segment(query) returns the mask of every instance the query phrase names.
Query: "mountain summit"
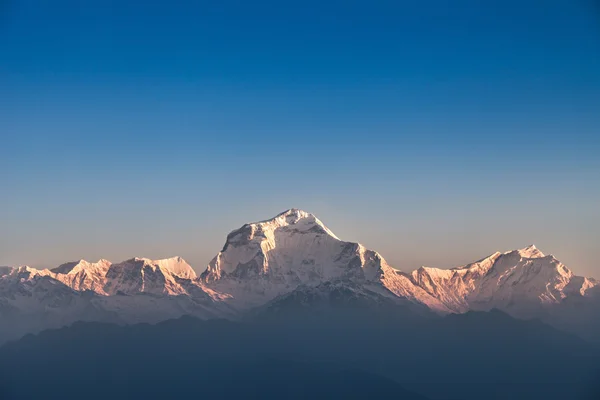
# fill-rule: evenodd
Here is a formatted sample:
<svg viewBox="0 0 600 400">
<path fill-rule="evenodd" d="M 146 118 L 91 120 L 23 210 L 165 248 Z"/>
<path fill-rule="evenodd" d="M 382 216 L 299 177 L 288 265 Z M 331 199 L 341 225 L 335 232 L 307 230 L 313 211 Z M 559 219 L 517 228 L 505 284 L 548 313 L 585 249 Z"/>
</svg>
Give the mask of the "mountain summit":
<svg viewBox="0 0 600 400">
<path fill-rule="evenodd" d="M 532 245 L 526 247 L 517 251 L 521 257 L 528 258 L 538 258 L 545 257 L 545 255 L 539 250 L 538 250 L 536 246 L 532 244 Z"/>
</svg>

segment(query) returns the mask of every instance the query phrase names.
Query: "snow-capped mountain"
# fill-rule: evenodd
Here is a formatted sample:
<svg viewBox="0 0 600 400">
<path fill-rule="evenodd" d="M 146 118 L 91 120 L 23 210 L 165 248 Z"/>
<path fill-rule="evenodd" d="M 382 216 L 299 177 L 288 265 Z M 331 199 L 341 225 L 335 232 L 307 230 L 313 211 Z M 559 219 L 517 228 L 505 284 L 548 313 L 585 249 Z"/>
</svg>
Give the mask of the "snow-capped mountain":
<svg viewBox="0 0 600 400">
<path fill-rule="evenodd" d="M 201 276 L 204 285 L 218 292 L 229 294 L 228 301 L 239 309 L 247 309 L 262 305 L 278 296 L 292 292 L 301 285 L 310 287 L 331 281 L 345 281 L 359 283 L 380 294 L 392 298 L 400 298 L 426 305 L 434 310 L 447 311 L 444 305 L 413 283 L 409 277 L 391 268 L 379 254 L 356 243 L 342 241 L 334 234 L 314 215 L 298 209 L 290 209 L 271 219 L 245 225 L 229 234 L 222 250 L 209 264 L 206 270 Z"/>
<path fill-rule="evenodd" d="M 600 308 L 600 287 L 596 280 L 577 276 L 552 256 L 546 256 L 534 246 L 504 253 L 497 252 L 474 263 L 448 270 L 424 267 L 406 274 L 390 266 L 381 255 L 359 244 L 341 240 L 313 215 L 298 209 L 290 209 L 271 219 L 247 224 L 229 234 L 223 247 L 200 276 L 180 257 L 157 260 L 134 258 L 118 263 L 102 260 L 94 263 L 83 260 L 67 263 L 51 270 L 40 270 L 27 267 L 0 268 L 0 326 L 11 336 L 81 320 L 99 320 L 123 323 L 140 322 L 155 322 L 184 315 L 192 315 L 202 318 L 234 318 L 252 310 L 269 308 L 275 310 L 296 301 L 313 306 L 334 300 L 364 304 L 392 304 L 430 310 L 438 314 L 461 313 L 471 310 L 501 309 L 517 317 L 540 317 L 550 322 L 568 320 L 555 314 L 568 315 L 569 326 L 576 320 L 576 309 L 585 309 L 588 316 Z"/>
<path fill-rule="evenodd" d="M 91 263 L 83 260 L 63 264 L 51 271 L 54 273 L 53 277 L 75 290 L 81 291 L 86 290 L 91 290 L 105 295 L 104 288 L 106 281 L 106 274 L 111 265 L 110 261 L 102 259 L 95 263 Z"/>
<path fill-rule="evenodd" d="M 180 256 L 162 260 L 136 258 L 115 264 L 103 259 L 93 263 L 82 260 L 63 264 L 51 270 L 45 269 L 41 270 L 24 266 L 10 269 L 0 280 L 0 341 L 27 333 L 67 325 L 79 320 L 121 323 L 154 322 L 189 314 L 201 318 L 229 317 L 233 313 L 225 303 L 218 304 L 219 296 L 203 289 L 190 266 Z"/>
<path fill-rule="evenodd" d="M 575 296 L 585 296 L 590 289 L 598 285 L 595 280 L 577 276 L 552 255 L 546 256 L 533 245 L 523 249 L 502 253 L 497 252 L 477 262 L 461 267 L 447 270 L 423 267 L 411 273 L 413 282 L 438 299 L 450 310 L 460 313 L 472 310 L 481 310 L 500 309 L 520 317 L 534 317 L 540 309 L 560 303 L 568 297 Z"/>
<path fill-rule="evenodd" d="M 114 295 L 118 293 L 131 295 L 141 293 L 163 295 L 171 295 L 188 294 L 187 281 L 195 281 L 196 275 L 194 271 L 188 263 L 180 257 L 167 258 L 169 259 L 153 260 L 145 258 L 135 258 L 114 264 L 107 260 L 102 259 L 95 263 L 82 260 L 63 264 L 51 270 L 46 269 L 40 270 L 27 267 L 21 267 L 8 271 L 8 274 L 18 275 L 21 279 L 39 275 L 48 276 L 61 282 L 72 289 L 78 291 L 92 291 L 100 295 Z"/>
<path fill-rule="evenodd" d="M 85 321 L 106 321 L 113 320 L 102 310 L 96 308 L 92 302 L 95 295 L 91 292 L 81 292 L 74 290 L 53 278 L 48 270 L 38 270 L 27 267 L 14 268 L 8 275 L 3 276 L 0 280 L 0 342 L 12 338 L 28 333 L 50 328 L 58 328 L 80 320 Z"/>
<path fill-rule="evenodd" d="M 186 290 L 177 280 L 177 278 L 190 279 L 190 277 L 195 278 L 195 273 L 187 263 L 177 256 L 176 258 L 155 261 L 144 258 L 136 258 L 125 261 L 121 263 L 111 265 L 106 271 L 104 289 L 105 294 L 113 295 L 119 293 L 129 294 L 142 293 L 148 293 L 160 295 L 174 295 L 187 294 Z"/>
</svg>

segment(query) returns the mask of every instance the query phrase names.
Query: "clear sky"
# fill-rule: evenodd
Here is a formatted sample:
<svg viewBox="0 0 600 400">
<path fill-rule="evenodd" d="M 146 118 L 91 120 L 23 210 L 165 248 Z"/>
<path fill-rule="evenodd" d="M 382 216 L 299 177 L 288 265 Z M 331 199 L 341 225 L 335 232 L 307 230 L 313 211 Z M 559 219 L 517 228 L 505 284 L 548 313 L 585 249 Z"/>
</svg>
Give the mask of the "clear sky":
<svg viewBox="0 0 600 400">
<path fill-rule="evenodd" d="M 408 271 L 421 265 L 453 267 L 493 253 L 535 244 L 544 252 L 554 254 L 577 273 L 600 277 L 600 9 L 591 1 L 565 0 L 345 1 L 136 1 L 118 0 L 60 1 L 5 0 L 0 6 L 0 265 L 54 266 L 70 260 L 107 258 L 115 262 L 135 256 L 158 258 L 181 255 L 200 271 L 221 248 L 227 233 L 246 222 L 265 219 L 294 206 L 314 213 L 342 239 L 360 242 L 382 254 L 392 265 Z"/>
</svg>

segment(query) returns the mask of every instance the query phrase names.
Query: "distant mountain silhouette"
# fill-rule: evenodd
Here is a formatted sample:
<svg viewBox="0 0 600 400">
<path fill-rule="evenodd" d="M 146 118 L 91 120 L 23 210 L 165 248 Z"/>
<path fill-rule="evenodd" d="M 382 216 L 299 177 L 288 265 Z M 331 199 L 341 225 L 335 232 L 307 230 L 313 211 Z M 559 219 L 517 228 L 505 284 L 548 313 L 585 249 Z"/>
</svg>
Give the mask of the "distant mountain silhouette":
<svg viewBox="0 0 600 400">
<path fill-rule="evenodd" d="M 427 398 L 404 389 L 394 380 L 356 369 L 335 369 L 315 363 L 299 362 L 267 355 L 261 356 L 258 349 L 243 351 L 244 336 L 239 334 L 238 325 L 223 321 L 202 322 L 185 317 L 154 326 L 144 325 L 125 327 L 95 323 L 76 323 L 71 327 L 27 337 L 2 349 L 0 398 L 5 399 L 127 399 L 177 398 L 246 399 L 272 399 L 391 398 L 405 400 L 427 400 Z M 227 348 L 229 340 L 233 345 Z"/>
<path fill-rule="evenodd" d="M 344 306 L 341 313 L 338 307 L 330 307 L 327 311 L 311 313 L 293 311 L 271 318 L 262 317 L 242 322 L 219 320 L 202 321 L 188 316 L 154 325 L 144 324 L 125 326 L 86 322 L 76 323 L 70 327 L 27 336 L 0 348 L 0 397 L 4 399 L 70 398 L 103 399 L 159 398 L 254 398 L 258 399 L 333 398 L 449 399 L 588 399 L 597 381 L 599 353 L 595 347 L 574 336 L 556 330 L 540 322 L 517 320 L 499 311 L 453 315 L 443 318 L 415 317 L 414 313 L 392 316 L 384 309 L 378 312 Z"/>
</svg>

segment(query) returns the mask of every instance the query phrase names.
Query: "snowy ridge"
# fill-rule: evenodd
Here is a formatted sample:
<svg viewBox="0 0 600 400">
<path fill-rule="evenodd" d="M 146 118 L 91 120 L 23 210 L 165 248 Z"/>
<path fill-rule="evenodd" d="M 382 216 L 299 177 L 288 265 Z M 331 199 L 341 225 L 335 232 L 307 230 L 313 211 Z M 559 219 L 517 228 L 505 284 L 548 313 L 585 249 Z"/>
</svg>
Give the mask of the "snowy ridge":
<svg viewBox="0 0 600 400">
<path fill-rule="evenodd" d="M 391 304 L 409 304 L 442 314 L 481 310 L 499 309 L 518 317 L 542 317 L 548 320 L 558 310 L 572 322 L 583 301 L 589 316 L 600 307 L 600 287 L 596 280 L 577 276 L 553 256 L 546 256 L 533 245 L 521 249 L 503 253 L 498 252 L 470 264 L 452 269 L 422 267 L 410 273 L 401 272 L 389 265 L 381 255 L 357 243 L 343 241 L 334 234 L 314 215 L 298 209 L 290 209 L 270 219 L 244 225 L 227 236 L 224 246 L 200 276 L 180 257 L 157 260 L 134 258 L 115 264 L 102 259 L 94 263 L 83 260 L 63 264 L 51 270 L 41 270 L 28 267 L 0 268 L 0 332 L 0 342 L 3 335 L 12 336 L 82 320 L 99 320 L 123 323 L 140 322 L 155 322 L 184 315 L 192 315 L 202 318 L 234 318 L 252 309 L 257 309 L 269 304 L 287 304 L 295 300 L 316 304 L 342 294 L 350 300 L 357 299 L 366 304 L 381 304 L 383 298 Z"/>
<path fill-rule="evenodd" d="M 126 294 L 145 293 L 149 293 L 159 295 L 172 295 L 187 294 L 186 290 L 177 282 L 178 273 L 182 273 L 180 269 L 172 270 L 166 267 L 173 264 L 172 259 L 157 261 L 159 262 L 144 258 L 134 258 L 111 266 L 106 272 L 104 290 L 107 294 L 114 295 L 120 293 Z M 176 267 L 182 267 L 179 263 Z"/>
<path fill-rule="evenodd" d="M 189 314 L 200 318 L 231 317 L 232 311 L 224 304 L 217 304 L 220 294 L 204 291 L 189 264 L 179 257 L 161 260 L 137 258 L 114 264 L 104 259 L 94 263 L 83 260 L 63 264 L 51 270 L 40 270 L 25 266 L 9 269 L 5 275 L 0 277 L 0 341 L 17 337 L 25 333 L 60 327 L 78 321 L 100 321 L 120 323 L 156 322 Z"/>
<path fill-rule="evenodd" d="M 530 316 L 539 308 L 560 302 L 571 295 L 585 296 L 587 291 L 598 284 L 593 280 L 576 276 L 570 270 L 551 255 L 546 256 L 532 245 L 523 249 L 502 253 L 497 252 L 481 260 L 463 267 L 446 270 L 422 267 L 411 274 L 413 282 L 441 301 L 446 307 L 454 312 L 465 312 L 471 310 L 488 310 L 495 308 L 507 311 L 519 316 Z"/>
<path fill-rule="evenodd" d="M 56 279 L 75 290 L 81 291 L 86 290 L 91 290 L 101 294 L 105 294 L 104 289 L 106 274 L 112 262 L 102 259 L 95 263 L 91 263 L 83 260 L 63 264 L 50 271 L 55 275 L 51 275 Z"/>
</svg>

